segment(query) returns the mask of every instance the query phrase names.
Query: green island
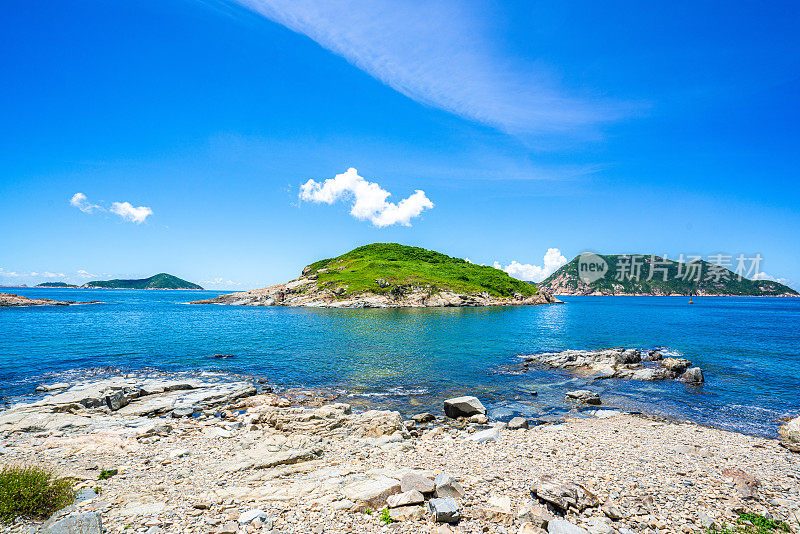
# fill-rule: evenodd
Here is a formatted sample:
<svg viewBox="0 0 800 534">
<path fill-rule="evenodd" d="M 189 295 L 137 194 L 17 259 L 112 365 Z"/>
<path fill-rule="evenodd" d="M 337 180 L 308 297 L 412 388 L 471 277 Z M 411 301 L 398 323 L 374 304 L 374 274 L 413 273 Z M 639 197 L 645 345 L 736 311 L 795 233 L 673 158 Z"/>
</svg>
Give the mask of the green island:
<svg viewBox="0 0 800 534">
<path fill-rule="evenodd" d="M 45 282 L 38 284 L 33 287 L 42 288 L 78 288 L 78 286 L 74 284 L 70 284 L 65 282 Z"/>
<path fill-rule="evenodd" d="M 80 288 L 87 289 L 180 289 L 202 290 L 205 289 L 201 286 L 166 273 L 160 273 L 148 278 L 140 279 L 115 279 L 103 281 L 89 281 Z"/>
<path fill-rule="evenodd" d="M 344 288 L 343 295 L 365 292 L 380 294 L 394 291 L 405 286 L 420 286 L 462 293 L 476 293 L 487 292 L 492 296 L 509 297 L 517 293 L 527 297 L 539 292 L 535 286 L 511 277 L 504 271 L 488 266 L 474 264 L 465 260 L 422 248 L 392 243 L 375 243 L 359 247 L 335 258 L 319 260 L 303 269 L 303 276 L 316 276 L 320 287 Z"/>
<path fill-rule="evenodd" d="M 686 263 L 682 263 L 650 255 L 596 255 L 604 260 L 608 267 L 603 276 L 597 280 L 586 282 L 579 277 L 580 256 L 577 256 L 539 284 L 540 289 L 559 295 L 654 295 L 658 296 L 677 295 L 726 296 L 798 296 L 798 292 L 783 284 L 770 280 L 752 280 L 738 275 L 729 269 L 702 260 Z M 632 266 L 631 260 L 634 256 L 638 269 Z"/>
</svg>

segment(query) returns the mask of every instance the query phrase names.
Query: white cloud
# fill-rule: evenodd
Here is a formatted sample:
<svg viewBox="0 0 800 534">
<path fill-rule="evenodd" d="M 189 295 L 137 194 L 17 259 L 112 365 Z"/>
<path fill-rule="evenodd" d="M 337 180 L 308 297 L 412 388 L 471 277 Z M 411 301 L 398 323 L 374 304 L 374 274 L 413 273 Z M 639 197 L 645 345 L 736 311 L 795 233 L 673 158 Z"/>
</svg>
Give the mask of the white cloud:
<svg viewBox="0 0 800 534">
<path fill-rule="evenodd" d="M 212 280 L 209 280 L 198 282 L 202 285 L 206 287 L 211 286 L 223 286 L 227 287 L 234 286 L 238 286 L 243 285 L 239 282 L 235 282 L 231 280 L 226 280 L 221 277 L 217 277 Z"/>
<path fill-rule="evenodd" d="M 760 272 L 755 274 L 752 278 L 752 280 L 762 280 L 773 281 L 777 282 L 781 284 L 788 285 L 791 281 L 786 278 L 776 278 L 764 272 Z"/>
<path fill-rule="evenodd" d="M 356 2 L 349 0 L 235 0 L 240 4 L 298 33 L 305 35 L 397 91 L 417 101 L 511 133 L 558 133 L 572 136 L 585 134 L 580 128 L 593 129 L 599 124 L 628 114 L 632 106 L 613 102 L 593 96 L 573 94 L 556 83 L 557 76 L 537 58 L 522 60 L 517 50 L 503 50 L 503 36 L 497 35 L 486 22 L 492 15 L 481 11 L 497 8 L 452 0 L 408 4 L 391 0 Z"/>
<path fill-rule="evenodd" d="M 113 202 L 110 208 L 106 209 L 105 207 L 90 202 L 85 194 L 78 192 L 73 195 L 70 200 L 70 204 L 85 213 L 91 214 L 97 211 L 104 212 L 109 211 L 119 216 L 123 219 L 138 224 L 143 223 L 147 217 L 153 214 L 152 208 L 144 206 L 135 207 L 128 202 Z"/>
<path fill-rule="evenodd" d="M 82 278 L 97 278 L 97 276 L 92 274 L 85 270 L 81 269 L 76 272 L 76 276 Z"/>
<path fill-rule="evenodd" d="M 567 258 L 562 255 L 561 251 L 557 248 L 549 248 L 543 258 L 543 266 L 528 264 L 523 264 L 514 260 L 504 268 L 499 262 L 495 261 L 493 266 L 504 271 L 513 277 L 525 281 L 540 282 L 552 274 L 559 268 L 568 262 Z"/>
<path fill-rule="evenodd" d="M 85 213 L 92 213 L 97 210 L 104 211 L 102 207 L 98 205 L 91 204 L 85 194 L 78 192 L 73 195 L 70 200 L 70 204 Z"/>
<path fill-rule="evenodd" d="M 154 214 L 151 208 L 145 206 L 135 207 L 128 202 L 113 202 L 110 211 L 118 215 L 124 219 L 137 224 L 143 223 L 148 216 Z"/>
<path fill-rule="evenodd" d="M 311 179 L 301 186 L 299 196 L 301 200 L 321 203 L 332 204 L 340 200 L 352 199 L 353 203 L 350 213 L 359 220 L 369 220 L 375 227 L 383 227 L 398 224 L 410 226 L 410 220 L 420 215 L 423 210 L 433 208 L 434 204 L 428 199 L 423 190 L 416 190 L 412 195 L 396 204 L 386 200 L 391 194 L 380 187 L 378 183 L 369 182 L 357 174 L 357 169 L 349 168 L 346 172 L 338 175 L 321 183 Z"/>
</svg>

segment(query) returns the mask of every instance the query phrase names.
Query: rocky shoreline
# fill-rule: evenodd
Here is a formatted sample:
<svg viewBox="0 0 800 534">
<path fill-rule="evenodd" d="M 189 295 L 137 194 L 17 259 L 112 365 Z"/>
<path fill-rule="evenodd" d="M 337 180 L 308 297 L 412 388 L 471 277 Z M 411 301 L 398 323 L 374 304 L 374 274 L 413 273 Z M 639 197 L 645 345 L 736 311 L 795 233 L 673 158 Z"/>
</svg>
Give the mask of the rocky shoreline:
<svg viewBox="0 0 800 534">
<path fill-rule="evenodd" d="M 800 528 L 800 456 L 773 440 L 609 410 L 596 411 L 592 417 L 530 427 L 522 417 L 506 422 L 489 421 L 480 399 L 469 396 L 446 400 L 440 414 L 421 413 L 405 421 L 398 412 L 374 410 L 355 413 L 349 405 L 320 396 L 288 397 L 269 392 L 269 388 L 246 381 L 121 376 L 99 380 L 39 386 L 43 398 L 0 412 L 0 462 L 6 464 L 34 463 L 55 466 L 60 474 L 76 479 L 81 490 L 76 506 L 54 517 L 45 527 L 56 533 L 80 523 L 85 532 L 123 532 L 140 534 L 210 532 L 214 533 L 453 532 L 611 534 L 701 532 L 711 524 L 731 523 L 737 510 L 764 513 Z M 42 530 L 41 524 L 22 522 L 0 528 L 22 532 Z M 799 418 L 781 430 L 789 443 L 798 438 Z"/>
<path fill-rule="evenodd" d="M 495 297 L 486 292 L 474 294 L 463 294 L 443 289 L 435 289 L 424 286 L 409 286 L 380 293 L 374 292 L 347 293 L 346 288 L 342 287 L 331 288 L 318 286 L 315 275 L 309 274 L 289 282 L 260 289 L 222 295 L 214 298 L 194 301 L 188 304 L 207 304 L 261 306 L 321 307 L 328 308 L 369 308 L 446 307 L 507 306 L 517 306 L 562 303 L 550 293 L 543 292 L 527 297 L 519 293 L 509 298 Z M 377 280 L 377 285 L 381 287 L 381 280 Z"/>
<path fill-rule="evenodd" d="M 33 299 L 19 295 L 7 293 L 0 293 L 0 307 L 42 306 L 64 306 L 86 304 L 97 304 L 102 302 L 100 301 L 88 301 L 84 302 L 76 301 L 61 301 L 43 298 L 37 298 Z"/>
</svg>

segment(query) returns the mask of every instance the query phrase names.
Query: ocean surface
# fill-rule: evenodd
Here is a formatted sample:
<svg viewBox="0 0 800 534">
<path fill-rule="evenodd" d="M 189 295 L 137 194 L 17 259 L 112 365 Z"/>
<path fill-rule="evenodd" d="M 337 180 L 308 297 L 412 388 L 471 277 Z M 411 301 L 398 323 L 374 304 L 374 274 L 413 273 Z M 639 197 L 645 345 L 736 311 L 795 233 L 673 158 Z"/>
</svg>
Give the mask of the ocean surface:
<svg viewBox="0 0 800 534">
<path fill-rule="evenodd" d="M 260 377 L 279 388 L 325 389 L 341 393 L 344 401 L 359 405 L 394 408 L 408 414 L 427 410 L 441 414 L 441 399 L 460 394 L 474 394 L 483 400 L 493 417 L 505 420 L 517 414 L 548 421 L 562 416 L 572 408 L 564 399 L 564 391 L 582 386 L 600 392 L 605 405 L 678 418 L 755 435 L 776 436 L 780 419 L 800 412 L 800 299 L 699 297 L 690 306 L 685 297 L 565 297 L 564 305 L 500 308 L 385 309 L 355 310 L 185 305 L 187 301 L 216 296 L 217 292 L 53 289 L 15 288 L 1 291 L 62 300 L 101 300 L 105 304 L 62 307 L 0 308 L 0 406 L 32 394 L 37 384 L 121 372 L 176 372 L 192 374 L 212 372 Z M 646 349 L 660 347 L 689 359 L 704 370 L 707 383 L 696 387 L 675 381 L 647 382 L 608 380 L 589 382 L 559 370 L 534 370 L 521 374 L 513 370 L 523 354 L 570 349 L 595 349 L 619 346 Z M 233 359 L 213 359 L 213 354 L 232 354 Z"/>
</svg>

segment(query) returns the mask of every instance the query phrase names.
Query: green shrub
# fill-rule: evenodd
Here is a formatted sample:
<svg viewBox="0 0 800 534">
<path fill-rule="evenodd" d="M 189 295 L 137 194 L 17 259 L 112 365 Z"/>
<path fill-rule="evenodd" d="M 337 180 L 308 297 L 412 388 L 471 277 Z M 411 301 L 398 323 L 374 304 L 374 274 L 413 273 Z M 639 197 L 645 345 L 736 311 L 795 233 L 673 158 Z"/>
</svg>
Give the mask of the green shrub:
<svg viewBox="0 0 800 534">
<path fill-rule="evenodd" d="M 724 525 L 720 528 L 712 527 L 706 530 L 708 534 L 778 534 L 790 532 L 789 526 L 784 522 L 769 519 L 760 514 L 748 513 L 740 513 L 736 521 L 736 524 L 730 527 Z"/>
<path fill-rule="evenodd" d="M 384 508 L 381 512 L 379 518 L 380 516 L 380 520 L 387 524 L 389 524 L 393 523 L 393 519 L 391 518 L 390 513 L 388 508 Z"/>
<path fill-rule="evenodd" d="M 118 474 L 118 470 L 116 469 L 102 469 L 98 477 L 98 480 L 104 480 L 108 479 L 117 474 Z"/>
<path fill-rule="evenodd" d="M 60 509 L 71 504 L 74 500 L 75 494 L 72 482 L 62 478 L 57 478 L 52 471 L 41 467 L 25 466 L 4 466 L 0 472 L 0 520 L 8 522 L 20 517 L 40 519 L 45 519 Z"/>
</svg>

